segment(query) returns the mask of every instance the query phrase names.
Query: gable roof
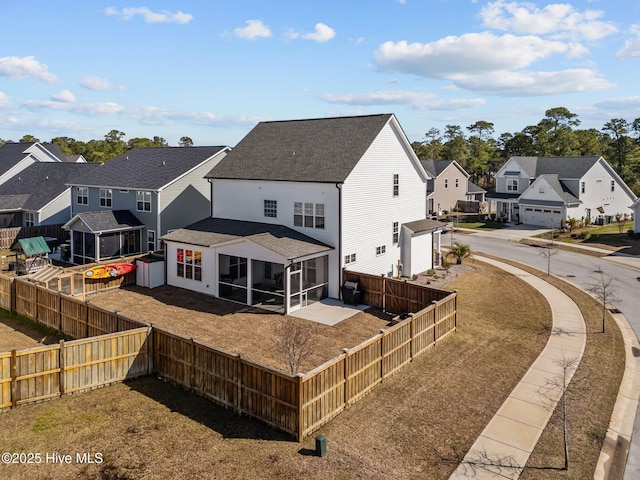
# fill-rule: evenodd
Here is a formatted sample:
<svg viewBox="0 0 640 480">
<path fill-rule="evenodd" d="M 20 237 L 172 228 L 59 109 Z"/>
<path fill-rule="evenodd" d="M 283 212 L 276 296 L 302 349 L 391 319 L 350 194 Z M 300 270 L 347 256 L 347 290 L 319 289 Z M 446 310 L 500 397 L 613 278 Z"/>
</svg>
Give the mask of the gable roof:
<svg viewBox="0 0 640 480">
<path fill-rule="evenodd" d="M 469 177 L 469 175 L 456 161 L 452 160 L 420 160 L 423 167 L 431 176 L 436 177 L 440 175 L 443 171 L 453 164 L 467 177 Z"/>
<path fill-rule="evenodd" d="M 37 211 L 46 205 L 68 189 L 67 185 L 70 181 L 81 179 L 100 166 L 96 164 L 74 163 L 34 163 L 4 183 L 0 185 L 0 210 L 26 210 Z"/>
<path fill-rule="evenodd" d="M 62 227 L 71 231 L 73 223 L 80 221 L 86 225 L 91 232 L 95 233 L 139 229 L 145 225 L 128 210 L 104 210 L 102 211 L 96 211 L 82 212 L 77 214 Z"/>
<path fill-rule="evenodd" d="M 204 146 L 200 147 L 141 147 L 135 148 L 122 155 L 104 163 L 89 176 L 81 181 L 74 181 L 69 184 L 73 185 L 100 187 L 106 187 L 156 190 L 161 188 L 175 180 L 213 156 L 229 148 L 225 146 Z"/>
<path fill-rule="evenodd" d="M 28 143 L 20 143 L 8 142 L 0 146 L 0 175 L 1 175 L 9 170 L 29 155 L 30 154 L 24 151 L 37 144 L 32 142 Z M 64 157 L 61 151 L 57 145 L 49 143 L 40 144 L 40 146 L 45 148 L 51 155 L 61 161 Z"/>
<path fill-rule="evenodd" d="M 297 120 L 261 122 L 252 129 L 228 155 L 205 176 L 208 178 L 334 183 L 343 183 L 383 128 L 393 117 L 392 113 L 375 115 Z"/>
<path fill-rule="evenodd" d="M 577 179 L 581 178 L 600 160 L 601 156 L 591 156 L 545 157 L 517 157 L 510 157 L 515 161 L 530 178 L 536 178 L 541 175 L 550 174 L 557 174 L 560 179 Z"/>
<path fill-rule="evenodd" d="M 467 193 L 469 194 L 486 193 L 486 190 L 481 187 L 470 181 L 468 181 Z"/>
<path fill-rule="evenodd" d="M 582 203 L 579 199 L 574 196 L 563 182 L 559 178 L 558 174 L 543 174 L 538 177 L 520 197 L 519 203 L 534 204 L 550 204 L 550 202 L 541 200 L 528 199 L 526 197 L 527 192 L 536 188 L 541 181 L 546 181 L 553 190 L 562 200 L 565 205 L 576 205 Z"/>
<path fill-rule="evenodd" d="M 160 238 L 165 241 L 171 241 L 208 247 L 234 240 L 245 239 L 264 247 L 290 260 L 305 256 L 332 250 L 333 248 L 317 240 L 285 226 L 273 224 L 209 217 L 188 226 L 169 233 Z"/>
</svg>

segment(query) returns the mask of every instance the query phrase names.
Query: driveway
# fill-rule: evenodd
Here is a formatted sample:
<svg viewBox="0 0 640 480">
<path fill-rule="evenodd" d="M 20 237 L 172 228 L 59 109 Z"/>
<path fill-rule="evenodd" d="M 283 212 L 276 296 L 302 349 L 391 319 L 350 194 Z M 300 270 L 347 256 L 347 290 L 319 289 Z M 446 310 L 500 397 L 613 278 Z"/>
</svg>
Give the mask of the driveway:
<svg viewBox="0 0 640 480">
<path fill-rule="evenodd" d="M 596 270 L 601 270 L 609 277 L 614 278 L 616 301 L 610 302 L 624 314 L 631 325 L 636 336 L 640 338 L 640 258 L 613 255 L 601 258 L 560 250 L 551 259 L 551 273 L 562 277 L 586 289 L 596 281 L 594 275 Z M 494 235 L 498 231 L 468 234 L 452 234 L 451 242 L 459 241 L 469 245 L 472 251 L 485 253 L 536 267 L 546 271 L 547 267 L 547 259 L 540 254 L 540 249 L 514 242 L 507 236 Z M 640 414 L 634 422 L 633 438 L 629 453 L 624 480 L 634 480 L 640 478 Z M 443 237 L 443 243 L 447 244 L 447 239 Z"/>
</svg>

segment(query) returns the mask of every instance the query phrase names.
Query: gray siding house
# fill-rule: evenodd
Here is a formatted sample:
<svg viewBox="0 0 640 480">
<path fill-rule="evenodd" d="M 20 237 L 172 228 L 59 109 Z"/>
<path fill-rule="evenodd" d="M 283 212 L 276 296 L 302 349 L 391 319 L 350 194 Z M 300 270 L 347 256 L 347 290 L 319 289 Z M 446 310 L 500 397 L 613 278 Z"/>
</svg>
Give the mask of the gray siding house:
<svg viewBox="0 0 640 480">
<path fill-rule="evenodd" d="M 73 262 L 81 264 L 156 250 L 159 246 L 159 237 L 171 231 L 185 226 L 211 214 L 210 185 L 205 176 L 231 149 L 226 146 L 195 147 L 135 148 L 123 155 L 101 165 L 80 181 L 70 182 L 72 218 L 63 227 L 71 232 L 71 252 Z"/>
</svg>

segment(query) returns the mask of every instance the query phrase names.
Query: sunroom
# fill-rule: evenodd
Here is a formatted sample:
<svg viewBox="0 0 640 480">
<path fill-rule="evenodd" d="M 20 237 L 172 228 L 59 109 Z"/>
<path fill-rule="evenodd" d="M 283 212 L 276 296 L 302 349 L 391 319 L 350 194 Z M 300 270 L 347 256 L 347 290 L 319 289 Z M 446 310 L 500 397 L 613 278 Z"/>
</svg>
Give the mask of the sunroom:
<svg viewBox="0 0 640 480">
<path fill-rule="evenodd" d="M 84 212 L 77 214 L 62 227 L 70 232 L 71 248 L 71 262 L 77 264 L 86 264 L 143 253 L 146 249 L 146 245 L 142 243 L 142 233 L 145 225 L 128 210 L 110 211 Z"/>
<path fill-rule="evenodd" d="M 286 227 L 263 223 L 211 218 L 172 232 L 162 237 L 166 245 L 167 277 L 168 284 L 209 294 L 232 301 L 283 313 L 290 313 L 328 296 L 328 257 L 333 248 Z"/>
</svg>

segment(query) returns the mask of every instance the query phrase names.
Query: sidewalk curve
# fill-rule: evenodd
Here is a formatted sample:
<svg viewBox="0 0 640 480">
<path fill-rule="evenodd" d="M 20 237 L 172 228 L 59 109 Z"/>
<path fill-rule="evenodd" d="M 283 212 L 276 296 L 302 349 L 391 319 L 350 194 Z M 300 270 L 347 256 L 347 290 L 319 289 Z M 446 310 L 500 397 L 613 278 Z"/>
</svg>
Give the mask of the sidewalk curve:
<svg viewBox="0 0 640 480">
<path fill-rule="evenodd" d="M 549 382 L 562 378 L 564 360 L 574 359 L 575 365 L 567 373 L 569 382 L 582 357 L 586 342 L 586 327 L 581 312 L 572 299 L 555 287 L 536 276 L 505 263 L 482 256 L 481 260 L 517 276 L 538 290 L 547 300 L 551 308 L 553 323 L 552 332 L 545 347 L 524 376 L 485 428 L 450 478 L 451 480 L 478 479 L 517 479 L 520 475 L 549 420 L 561 396 L 561 391 L 549 389 Z"/>
</svg>

